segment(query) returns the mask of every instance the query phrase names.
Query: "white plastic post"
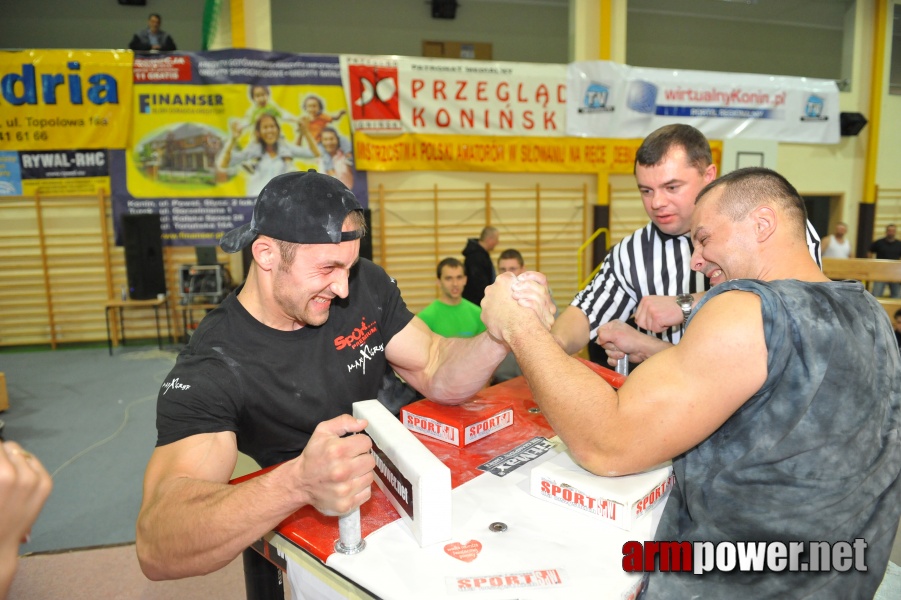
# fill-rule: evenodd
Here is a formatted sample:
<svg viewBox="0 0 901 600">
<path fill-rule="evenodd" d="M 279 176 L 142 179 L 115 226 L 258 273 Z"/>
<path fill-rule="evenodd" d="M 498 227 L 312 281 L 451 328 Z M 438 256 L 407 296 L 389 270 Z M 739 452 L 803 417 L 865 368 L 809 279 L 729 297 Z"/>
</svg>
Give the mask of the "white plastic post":
<svg viewBox="0 0 901 600">
<path fill-rule="evenodd" d="M 449 468 L 437 458 L 393 415 L 377 399 L 353 403 L 353 416 L 368 420 L 366 431 L 373 441 L 372 453 L 376 460 L 375 480 L 411 531 L 420 546 L 424 546 L 449 540 L 451 536 L 451 480 Z"/>
</svg>

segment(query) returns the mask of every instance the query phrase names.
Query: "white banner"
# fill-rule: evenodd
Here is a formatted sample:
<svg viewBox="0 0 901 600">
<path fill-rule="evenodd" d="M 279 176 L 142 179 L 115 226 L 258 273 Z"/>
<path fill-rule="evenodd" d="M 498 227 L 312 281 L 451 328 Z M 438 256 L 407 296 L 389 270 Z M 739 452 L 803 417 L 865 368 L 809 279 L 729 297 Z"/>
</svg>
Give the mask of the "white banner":
<svg viewBox="0 0 901 600">
<path fill-rule="evenodd" d="M 567 78 L 569 104 L 567 108 L 566 133 L 571 136 L 609 138 L 641 138 L 661 126 L 672 123 L 685 123 L 695 126 L 711 139 L 747 138 L 775 140 L 781 142 L 835 144 L 840 140 L 840 110 L 837 84 L 832 80 L 763 75 L 632 67 L 606 61 L 569 63 Z"/>
<path fill-rule="evenodd" d="M 566 135 L 566 65 L 384 56 L 341 55 L 341 67 L 354 130 L 370 133 L 410 133 L 555 137 Z"/>
</svg>

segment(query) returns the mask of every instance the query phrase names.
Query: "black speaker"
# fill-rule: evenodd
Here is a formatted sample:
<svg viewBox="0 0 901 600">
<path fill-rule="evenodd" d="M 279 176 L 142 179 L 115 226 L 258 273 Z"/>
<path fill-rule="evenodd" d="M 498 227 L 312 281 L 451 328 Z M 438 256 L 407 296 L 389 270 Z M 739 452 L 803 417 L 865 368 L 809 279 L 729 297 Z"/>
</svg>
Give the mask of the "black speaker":
<svg viewBox="0 0 901 600">
<path fill-rule="evenodd" d="M 431 9 L 432 17 L 436 19 L 454 19 L 455 17 L 458 4 L 455 0 L 431 0 Z"/>
<path fill-rule="evenodd" d="M 857 136 L 863 128 L 868 122 L 866 118 L 861 113 L 841 112 L 840 115 L 840 130 L 841 136 Z"/>
<path fill-rule="evenodd" d="M 160 218 L 158 214 L 127 214 L 122 216 L 122 227 L 129 293 L 129 298 L 137 300 L 152 299 L 166 292 L 166 285 L 162 251 Z"/>
<path fill-rule="evenodd" d="M 369 260 L 373 260 L 372 229 L 371 214 L 371 210 L 367 208 L 363 210 L 366 226 L 366 233 L 361 240 L 360 249 L 360 257 L 365 258 Z"/>
</svg>

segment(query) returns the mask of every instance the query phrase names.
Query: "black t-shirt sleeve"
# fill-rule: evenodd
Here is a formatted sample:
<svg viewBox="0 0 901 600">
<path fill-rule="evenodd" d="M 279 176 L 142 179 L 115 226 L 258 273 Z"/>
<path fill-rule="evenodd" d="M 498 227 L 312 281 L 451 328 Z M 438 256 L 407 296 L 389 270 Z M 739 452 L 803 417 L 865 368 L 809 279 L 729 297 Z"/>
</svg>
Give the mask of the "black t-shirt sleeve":
<svg viewBox="0 0 901 600">
<path fill-rule="evenodd" d="M 234 377 L 224 360 L 214 357 L 183 354 L 162 384 L 158 395 L 157 410 L 158 447 L 198 434 L 230 431 L 237 432 L 242 403 L 242 391 L 238 378 Z"/>
<path fill-rule="evenodd" d="M 367 261 L 368 265 L 361 265 L 361 273 L 365 278 L 365 284 L 375 297 L 381 308 L 381 319 L 380 328 L 385 345 L 410 322 L 414 315 L 407 307 L 401 295 L 397 282 L 386 273 L 382 268 Z"/>
</svg>

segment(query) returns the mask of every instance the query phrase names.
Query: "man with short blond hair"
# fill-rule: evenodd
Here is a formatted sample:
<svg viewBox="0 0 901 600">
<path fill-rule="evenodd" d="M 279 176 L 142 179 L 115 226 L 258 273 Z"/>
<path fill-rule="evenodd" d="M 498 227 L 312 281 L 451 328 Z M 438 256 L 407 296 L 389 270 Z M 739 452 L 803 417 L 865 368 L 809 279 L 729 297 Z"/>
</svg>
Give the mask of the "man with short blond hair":
<svg viewBox="0 0 901 600">
<path fill-rule="evenodd" d="M 808 252 L 805 203 L 792 185 L 777 173 L 758 167 L 731 172 L 702 189 L 689 223 L 694 246 L 690 268 L 709 277 L 713 286 L 693 313 L 680 343 L 658 352 L 636 368 L 617 392 L 589 368 L 565 353 L 544 326 L 519 305 L 522 280 L 503 275 L 486 293 L 482 313 L 490 334 L 510 344 L 544 416 L 582 467 L 601 476 L 633 475 L 672 459 L 675 481 L 654 539 L 688 544 L 697 551 L 703 543 L 719 556 L 722 542 L 741 553 L 739 543 L 800 550 L 800 563 L 777 574 L 763 569 L 739 571 L 725 565 L 699 576 L 644 567 L 644 557 L 624 556 L 641 570 L 650 571 L 646 600 L 697 598 L 872 598 L 885 573 L 901 514 L 901 362 L 886 312 L 858 281 L 829 281 Z M 821 546 L 848 550 L 840 568 L 807 569 Z M 631 355 L 631 336 L 622 336 L 620 350 Z"/>
<path fill-rule="evenodd" d="M 623 355 L 610 352 L 607 343 L 610 335 L 632 334 L 638 344 L 636 353 L 629 356 L 630 362 L 636 363 L 661 350 L 680 341 L 686 320 L 712 283 L 701 273 L 693 273 L 689 265 L 693 247 L 688 233 L 697 195 L 703 187 L 716 179 L 717 172 L 709 142 L 702 132 L 688 124 L 670 124 L 657 129 L 645 138 L 635 155 L 634 174 L 643 205 L 650 222 L 613 246 L 603 261 L 600 271 L 576 296 L 554 323 L 553 332 L 561 346 L 571 355 L 587 345 L 594 361 L 603 362 L 601 346 L 607 351 L 608 364 L 614 364 Z M 808 222 L 806 236 L 810 255 L 820 264 L 820 241 L 813 227 Z"/>
</svg>

